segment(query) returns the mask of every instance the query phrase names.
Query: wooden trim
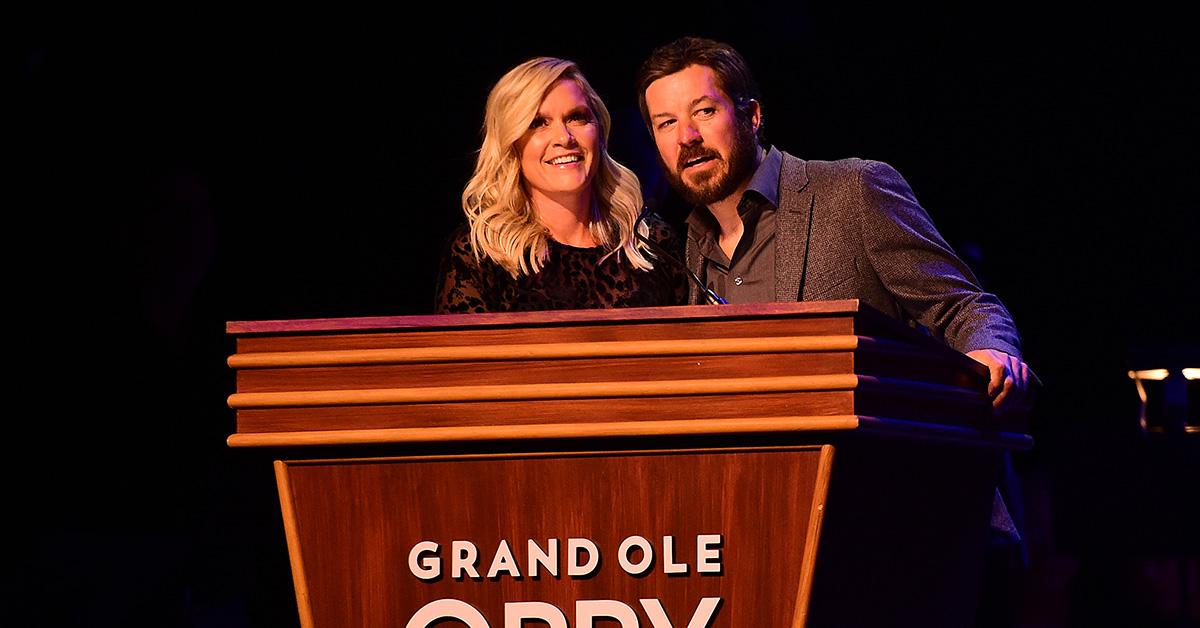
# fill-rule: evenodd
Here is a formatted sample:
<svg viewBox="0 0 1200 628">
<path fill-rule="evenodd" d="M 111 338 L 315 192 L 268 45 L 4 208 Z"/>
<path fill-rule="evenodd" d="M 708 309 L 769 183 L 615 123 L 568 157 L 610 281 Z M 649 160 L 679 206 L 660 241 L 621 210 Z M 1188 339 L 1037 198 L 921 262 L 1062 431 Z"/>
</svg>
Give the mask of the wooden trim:
<svg viewBox="0 0 1200 628">
<path fill-rule="evenodd" d="M 230 395 L 227 400 L 229 407 L 236 409 L 267 409 L 434 403 L 533 401 L 739 394 L 757 394 L 856 390 L 865 392 L 974 402 L 984 398 L 981 391 L 952 385 L 850 374 L 826 374 L 820 375 L 692 379 L 508 384 L 398 388 L 380 388 L 241 393 Z"/>
<path fill-rule="evenodd" d="M 228 406 L 236 409 L 367 405 L 496 401 L 522 401 L 564 399 L 585 399 L 786 392 L 852 390 L 858 386 L 861 377 L 851 374 L 707 379 L 493 385 L 283 392 L 233 394 L 228 399 Z"/>
<path fill-rule="evenodd" d="M 286 460 L 287 466 L 311 466 L 318 465 L 401 462 L 467 461 L 558 458 L 576 458 L 655 455 L 749 453 L 819 450 L 824 445 L 814 444 L 792 444 L 790 445 L 764 445 L 704 448 L 706 447 L 637 449 L 618 449 L 596 450 L 580 449 L 557 451 L 540 451 L 485 453 L 455 453 L 393 456 L 379 456 L 363 458 L 309 458 Z"/>
<path fill-rule="evenodd" d="M 698 320 L 748 317 L 805 316 L 839 314 L 851 315 L 866 309 L 856 300 L 814 302 L 737 304 L 716 306 L 705 305 L 589 310 L 553 310 L 534 312 L 437 315 L 252 321 L 228 321 L 225 330 L 231 334 L 335 332 L 344 331 L 392 330 L 417 328 L 430 329 L 475 328 L 505 326 L 612 323 L 640 321 Z"/>
<path fill-rule="evenodd" d="M 233 434 L 226 440 L 230 447 L 353 445 L 454 441 L 476 441 L 520 439 L 680 435 L 855 430 L 859 424 L 859 417 L 852 415 L 800 416 L 724 419 L 646 421 L 517 425 L 317 431 Z"/>
<path fill-rule="evenodd" d="M 819 543 L 835 449 L 832 445 L 822 445 L 819 463 L 810 511 L 809 525 L 806 534 L 805 548 L 801 563 L 801 572 L 792 624 L 792 628 L 804 628 L 806 624 Z"/>
<path fill-rule="evenodd" d="M 623 421 L 613 422 L 408 428 L 240 433 L 228 437 L 227 444 L 232 447 L 258 447 L 360 445 L 435 442 L 591 438 L 634 436 L 779 433 L 794 432 L 845 431 L 903 437 L 929 442 L 939 442 L 1022 451 L 1032 448 L 1033 440 L 1029 435 L 867 416 L 831 415 L 827 416 L 792 416 L 689 420 Z"/>
<path fill-rule="evenodd" d="M 444 362 L 566 359 L 617 357 L 820 352 L 833 351 L 852 351 L 859 347 L 860 338 L 852 335 L 828 336 L 756 337 L 697 340 L 693 339 L 673 340 L 514 344 L 483 346 L 451 346 L 381 349 L 244 353 L 230 356 L 226 362 L 233 369 Z M 908 348 L 901 343 L 861 339 L 878 346 L 896 345 L 890 350 L 901 351 Z"/>
<path fill-rule="evenodd" d="M 314 623 L 306 575 L 304 570 L 296 514 L 287 474 L 287 463 L 276 459 L 274 464 L 286 538 L 300 621 L 302 628 L 314 628 Z"/>
</svg>

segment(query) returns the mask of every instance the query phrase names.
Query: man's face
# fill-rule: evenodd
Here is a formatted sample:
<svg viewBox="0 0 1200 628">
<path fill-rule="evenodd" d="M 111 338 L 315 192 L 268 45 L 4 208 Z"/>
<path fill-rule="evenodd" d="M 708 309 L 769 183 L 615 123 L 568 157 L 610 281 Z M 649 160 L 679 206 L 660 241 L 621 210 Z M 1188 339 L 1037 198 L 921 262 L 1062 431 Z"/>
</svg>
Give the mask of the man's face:
<svg viewBox="0 0 1200 628">
<path fill-rule="evenodd" d="M 708 66 L 692 65 L 683 70 L 652 82 L 646 89 L 645 97 L 652 130 L 662 165 L 673 186 L 689 202 L 696 205 L 709 205 L 728 198 L 747 182 L 755 167 L 756 131 L 760 118 L 757 102 L 752 102 L 749 116 L 739 119 L 734 103 L 719 87 L 714 72 Z"/>
</svg>

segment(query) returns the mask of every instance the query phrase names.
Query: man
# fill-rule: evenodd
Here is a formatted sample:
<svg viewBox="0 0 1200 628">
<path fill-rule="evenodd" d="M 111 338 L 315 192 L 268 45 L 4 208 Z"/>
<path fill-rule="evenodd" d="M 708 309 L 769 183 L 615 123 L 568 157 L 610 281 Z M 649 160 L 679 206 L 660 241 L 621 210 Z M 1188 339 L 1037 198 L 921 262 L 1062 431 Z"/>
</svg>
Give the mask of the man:
<svg viewBox="0 0 1200 628">
<path fill-rule="evenodd" d="M 997 414 L 1027 409 L 1031 395 L 1031 370 L 1020 360 L 1019 338 L 1009 313 L 995 296 L 982 290 L 974 276 L 941 237 L 901 176 L 887 164 L 853 159 L 829 162 L 803 160 L 761 143 L 763 111 L 747 64 L 733 48 L 711 40 L 687 37 L 658 48 L 642 65 L 637 80 L 640 109 L 656 143 L 663 167 L 674 188 L 697 209 L 688 218 L 686 265 L 729 302 L 858 299 L 895 318 L 915 320 L 953 347 L 990 368 L 989 394 Z M 700 301 L 700 291 L 693 285 L 690 302 Z"/>
<path fill-rule="evenodd" d="M 996 414 L 1028 410 L 1032 396 L 1032 373 L 1020 357 L 1019 338 L 1009 313 L 995 296 L 981 290 L 975 277 L 941 237 L 901 176 L 885 163 L 851 159 L 829 162 L 803 160 L 761 143 L 763 112 L 751 74 L 743 58 L 730 46 L 702 38 L 683 38 L 655 50 L 640 68 L 637 81 L 640 109 L 656 143 L 662 165 L 674 188 L 696 208 L 689 217 L 685 257 L 689 269 L 704 279 L 705 284 L 730 302 L 858 299 L 895 318 L 915 320 L 951 346 L 990 368 L 989 392 Z M 979 625 L 1005 624 L 1008 570 L 1019 550 L 1011 543 L 1020 537 L 998 490 L 992 512 L 993 544 L 988 554 L 988 581 L 978 615 Z M 1003 485 L 1015 491 L 1015 478 L 1007 464 Z M 702 292 L 693 285 L 689 302 L 699 303 Z"/>
</svg>

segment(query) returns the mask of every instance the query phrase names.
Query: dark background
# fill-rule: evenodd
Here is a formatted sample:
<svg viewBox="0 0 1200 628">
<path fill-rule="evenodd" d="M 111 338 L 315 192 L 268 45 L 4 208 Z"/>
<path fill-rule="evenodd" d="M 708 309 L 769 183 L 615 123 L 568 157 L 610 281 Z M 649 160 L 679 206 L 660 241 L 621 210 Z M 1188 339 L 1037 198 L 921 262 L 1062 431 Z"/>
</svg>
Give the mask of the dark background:
<svg viewBox="0 0 1200 628">
<path fill-rule="evenodd" d="M 861 157 L 888 161 L 906 177 L 942 232 L 1010 308 L 1026 342 L 1026 360 L 1047 383 L 1030 427 L 1039 446 L 1015 460 L 1024 484 L 1029 567 L 1011 606 L 1023 625 L 1166 625 L 1179 615 L 1179 554 L 1195 551 L 1196 452 L 1136 430 L 1136 396 L 1125 370 L 1185 362 L 1198 368 L 1195 181 L 1199 58 L 1185 19 L 1144 4 L 1108 14 L 1005 3 L 970 8 L 724 5 L 704 3 L 656 6 L 530 5 L 497 10 L 494 16 L 455 6 L 437 17 L 279 14 L 256 20 L 203 14 L 104 19 L 22 32 L 9 113 L 16 159 L 5 231 L 12 368 L 6 473 L 12 534 L 4 615 L 30 614 L 41 625 L 294 626 L 296 613 L 269 457 L 224 446 L 234 427 L 224 321 L 428 313 L 443 239 L 462 220 L 458 197 L 472 169 L 487 90 L 508 68 L 534 55 L 576 60 L 614 114 L 611 153 L 641 174 L 648 201 L 681 227 L 684 208 L 662 186 L 632 90 L 635 68 L 654 46 L 688 33 L 731 42 L 747 58 L 762 88 L 768 140 L 806 159 Z"/>
</svg>

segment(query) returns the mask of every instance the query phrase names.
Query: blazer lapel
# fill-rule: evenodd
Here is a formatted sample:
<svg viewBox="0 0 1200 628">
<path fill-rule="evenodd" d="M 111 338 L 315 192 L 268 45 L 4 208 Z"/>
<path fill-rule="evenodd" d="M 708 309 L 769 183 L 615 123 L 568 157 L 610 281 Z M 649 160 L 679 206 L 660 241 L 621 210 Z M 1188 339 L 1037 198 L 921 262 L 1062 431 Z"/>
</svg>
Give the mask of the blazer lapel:
<svg viewBox="0 0 1200 628">
<path fill-rule="evenodd" d="M 703 281 L 706 281 L 703 265 L 703 257 L 699 252 L 694 233 L 689 220 L 687 223 L 687 231 L 685 235 L 685 258 L 684 263 L 688 269 Z M 689 281 L 688 304 L 697 304 L 702 303 L 700 290 L 695 282 Z M 695 211 L 707 211 L 705 210 L 692 210 Z"/>
<path fill-rule="evenodd" d="M 784 153 L 780 176 L 780 194 L 775 247 L 775 300 L 781 302 L 794 302 L 802 299 L 800 291 L 807 259 L 811 218 L 815 199 L 813 194 L 806 193 L 809 183 L 806 161 Z"/>
</svg>

